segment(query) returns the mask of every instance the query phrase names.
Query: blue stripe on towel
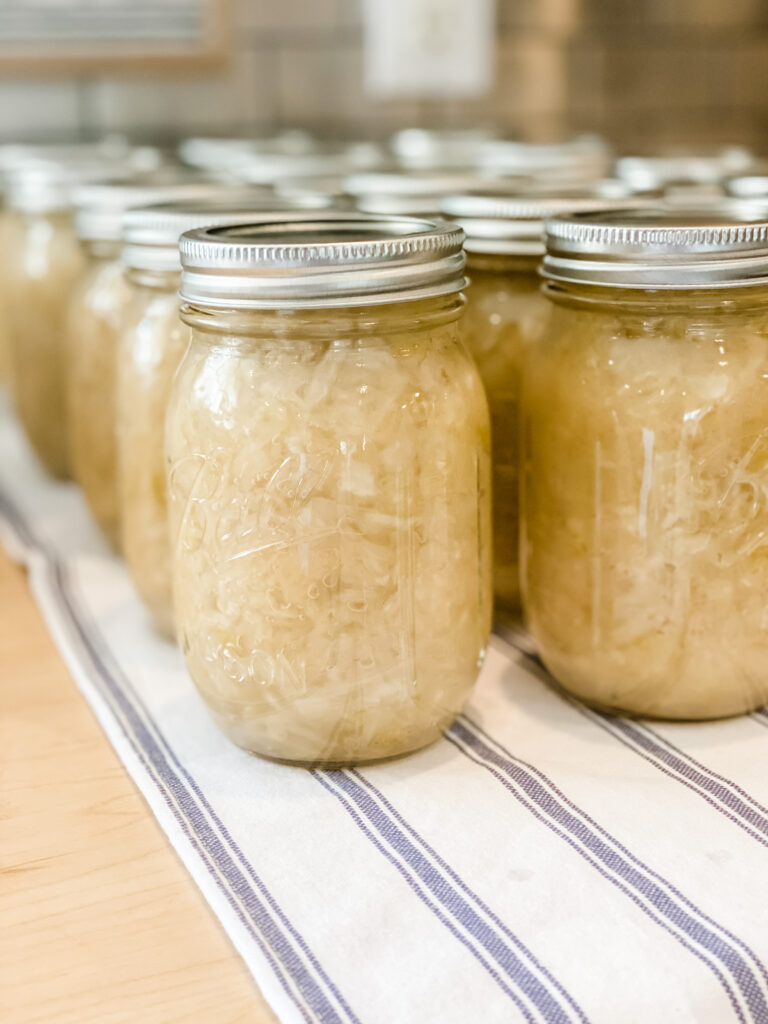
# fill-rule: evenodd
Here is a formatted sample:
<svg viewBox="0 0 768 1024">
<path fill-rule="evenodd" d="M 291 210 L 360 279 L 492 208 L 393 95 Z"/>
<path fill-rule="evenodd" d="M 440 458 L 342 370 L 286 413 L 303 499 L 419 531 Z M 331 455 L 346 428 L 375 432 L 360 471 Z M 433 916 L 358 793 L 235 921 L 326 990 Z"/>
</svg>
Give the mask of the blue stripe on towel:
<svg viewBox="0 0 768 1024">
<path fill-rule="evenodd" d="M 307 945 L 299 935 L 300 944 L 290 941 L 298 935 L 271 895 L 265 900 L 266 886 L 258 880 L 261 894 L 251 885 L 226 848 L 223 839 L 216 834 L 196 798 L 166 756 L 167 744 L 157 738 L 154 722 L 144 720 L 133 702 L 129 686 L 120 685 L 83 625 L 62 565 L 55 562 L 51 567 L 64 608 L 69 614 L 68 626 L 74 638 L 78 640 L 94 669 L 94 680 L 120 719 L 127 737 L 155 782 L 183 832 L 203 861 L 225 897 L 261 950 L 276 975 L 307 1021 L 325 1024 L 341 1024 L 345 1019 L 359 1024 L 358 1019 L 343 1002 L 343 1017 L 328 996 L 337 994 L 337 988 L 330 983 L 313 955 L 306 957 Z M 320 974 L 323 988 L 314 975 L 317 970 Z"/>
<path fill-rule="evenodd" d="M 92 633 L 84 626 L 85 615 L 78 607 L 64 566 L 30 530 L 23 517 L 6 495 L 0 493 L 0 509 L 23 542 L 44 557 L 52 594 L 56 599 L 62 613 L 61 623 L 86 656 L 92 682 L 109 705 L 139 761 L 152 778 L 176 822 L 236 915 L 258 946 L 282 986 L 308 1024 L 341 1024 L 345 1021 L 355 1024 L 360 1022 L 315 957 L 219 821 L 197 785 L 186 772 L 117 666 L 109 666 Z M 225 847 L 229 846 L 254 883 L 252 887 Z M 207 819 L 218 825 L 218 836 Z"/>
<path fill-rule="evenodd" d="M 463 715 L 448 730 L 446 737 L 469 758 L 492 774 L 517 800 L 633 901 L 644 912 L 712 970 L 724 988 L 738 1019 L 746 1024 L 743 1005 L 754 1024 L 768 1024 L 768 1007 L 763 982 L 768 982 L 764 965 L 744 943 L 706 915 L 672 885 L 642 862 L 566 797 L 541 771 L 517 758 Z"/>
<path fill-rule="evenodd" d="M 595 710 L 560 689 L 555 689 L 556 694 L 568 703 L 577 711 L 669 777 L 689 788 L 762 845 L 768 846 L 768 809 L 733 781 L 709 768 L 672 743 L 646 724 Z M 554 682 L 540 660 L 530 652 L 517 635 L 506 633 L 502 637 L 534 666 L 535 673 L 554 686 Z M 768 711 L 760 708 L 750 716 L 768 728 Z"/>
<path fill-rule="evenodd" d="M 517 1006 L 527 1021 L 534 1022 L 533 1012 L 549 1024 L 567 1024 L 572 1021 L 586 1021 L 586 1017 L 577 1005 L 539 964 L 526 948 L 435 853 L 400 817 L 369 781 L 357 772 L 315 770 L 314 774 L 319 783 L 340 801 L 362 832 L 397 870 L 420 900 L 482 965 Z"/>
<path fill-rule="evenodd" d="M 768 846 L 768 811 L 733 781 L 715 772 L 663 737 L 649 726 L 594 711 L 573 701 L 573 706 L 581 713 L 669 777 L 674 779 L 699 795 L 708 803 L 764 846 Z"/>
</svg>

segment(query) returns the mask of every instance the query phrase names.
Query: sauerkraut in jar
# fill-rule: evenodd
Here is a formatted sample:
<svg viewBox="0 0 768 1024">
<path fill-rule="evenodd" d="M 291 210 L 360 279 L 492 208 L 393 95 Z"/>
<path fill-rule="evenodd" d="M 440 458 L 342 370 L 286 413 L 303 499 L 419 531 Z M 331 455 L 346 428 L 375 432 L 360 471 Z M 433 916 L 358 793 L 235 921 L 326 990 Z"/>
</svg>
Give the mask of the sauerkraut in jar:
<svg viewBox="0 0 768 1024">
<path fill-rule="evenodd" d="M 123 260 L 133 291 L 118 346 L 117 391 L 117 458 L 122 549 L 130 574 L 159 631 L 173 637 L 170 549 L 165 478 L 164 439 L 165 416 L 173 376 L 189 340 L 189 328 L 180 321 L 178 294 L 181 270 L 177 245 L 180 234 L 195 227 L 249 220 L 257 217 L 288 216 L 297 205 L 245 192 L 232 194 L 231 199 L 191 201 L 127 210 L 123 220 Z M 315 208 L 320 201 L 314 198 L 301 201 Z M 241 204 L 232 203 L 241 194 Z"/>
<path fill-rule="evenodd" d="M 237 744 L 266 757 L 306 764 L 347 764 L 404 754 L 435 740 L 467 700 L 484 655 L 490 623 L 489 423 L 481 379 L 460 340 L 457 320 L 464 277 L 460 230 L 423 221 L 357 217 L 190 232 L 182 238 L 184 318 L 192 327 L 192 340 L 174 381 L 166 434 L 175 606 L 179 637 L 192 678 L 221 727 Z"/>
<path fill-rule="evenodd" d="M 67 366 L 67 416 L 69 425 L 70 451 L 73 476 L 81 488 L 96 522 L 111 545 L 118 548 L 118 511 L 115 472 L 115 413 L 114 390 L 116 339 L 132 292 L 119 259 L 120 243 L 92 243 L 88 248 L 89 264 L 71 301 L 68 313 L 69 356 Z"/>
<path fill-rule="evenodd" d="M 174 636 L 170 568 L 170 553 L 164 459 L 164 423 L 171 381 L 188 342 L 189 329 L 180 321 L 177 296 L 179 273 L 134 273 L 131 277 L 135 292 L 126 317 L 118 354 L 117 419 L 118 468 L 122 551 L 133 580 L 158 629 L 167 636 Z"/>
<path fill-rule="evenodd" d="M 209 194 L 213 186 L 172 180 L 152 181 L 129 180 L 86 185 L 76 193 L 78 235 L 88 250 L 90 259 L 69 308 L 68 323 L 67 407 L 73 476 L 80 486 L 96 522 L 113 548 L 119 548 L 119 515 L 116 432 L 116 368 L 118 339 L 123 327 L 132 292 L 120 258 L 122 218 L 126 209 L 168 199 Z"/>
<path fill-rule="evenodd" d="M 520 611 L 519 562 L 518 468 L 519 464 L 518 441 L 519 393 L 522 367 L 527 349 L 543 335 L 551 307 L 541 293 L 538 269 L 544 252 L 543 218 L 559 211 L 602 208 L 623 201 L 615 196 L 608 200 L 592 191 L 553 192 L 533 195 L 500 190 L 497 185 L 494 191 L 485 190 L 446 196 L 442 202 L 442 213 L 461 225 L 466 234 L 467 269 L 470 282 L 462 325 L 463 338 L 478 367 L 487 395 L 491 414 L 493 522 L 493 579 L 496 615 L 501 618 L 516 619 Z"/>
<path fill-rule="evenodd" d="M 3 300 L 7 322 L 11 384 L 15 408 L 26 435 L 42 464 L 55 476 L 66 477 L 69 471 L 68 444 L 64 406 L 65 348 L 66 313 L 73 289 L 84 265 L 85 258 L 75 234 L 70 208 L 71 190 L 80 175 L 93 176 L 94 168 L 62 164 L 52 160 L 30 158 L 16 165 L 10 175 L 7 195 L 8 207 L 4 235 L 8 257 L 4 262 Z"/>
<path fill-rule="evenodd" d="M 599 707 L 664 718 L 703 719 L 744 713 L 768 701 L 768 264 L 764 257 L 768 226 L 745 207 L 726 206 L 718 213 L 594 215 L 551 222 L 545 270 L 554 312 L 545 339 L 528 354 L 523 399 L 524 473 L 522 495 L 524 600 L 528 624 L 543 660 L 561 685 Z"/>
<path fill-rule="evenodd" d="M 7 264 L 11 261 L 8 250 L 9 241 L 8 230 L 10 215 L 4 206 L 0 195 L 0 383 L 9 387 L 10 381 L 10 353 L 9 348 L 7 303 L 5 297 L 8 286 L 9 272 Z"/>
</svg>

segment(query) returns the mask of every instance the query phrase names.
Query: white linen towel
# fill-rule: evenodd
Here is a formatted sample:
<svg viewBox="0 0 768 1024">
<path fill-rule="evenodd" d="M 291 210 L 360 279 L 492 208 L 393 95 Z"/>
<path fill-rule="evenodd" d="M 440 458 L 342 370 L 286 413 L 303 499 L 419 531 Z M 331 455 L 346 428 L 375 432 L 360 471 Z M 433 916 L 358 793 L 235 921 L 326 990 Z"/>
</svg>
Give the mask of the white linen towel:
<svg viewBox="0 0 768 1024">
<path fill-rule="evenodd" d="M 34 593 L 64 660 L 120 756 L 280 1019 L 288 1024 L 507 1024 L 513 1022 L 768 1024 L 768 711 L 720 723 L 693 725 L 649 724 L 601 715 L 557 693 L 534 659 L 495 636 L 474 698 L 439 743 L 408 758 L 358 770 L 318 771 L 276 765 L 248 756 L 219 735 L 192 686 L 178 650 L 155 635 L 121 562 L 106 551 L 75 487 L 53 482 L 39 470 L 7 412 L 0 417 L 0 530 L 9 552 L 27 564 Z"/>
</svg>

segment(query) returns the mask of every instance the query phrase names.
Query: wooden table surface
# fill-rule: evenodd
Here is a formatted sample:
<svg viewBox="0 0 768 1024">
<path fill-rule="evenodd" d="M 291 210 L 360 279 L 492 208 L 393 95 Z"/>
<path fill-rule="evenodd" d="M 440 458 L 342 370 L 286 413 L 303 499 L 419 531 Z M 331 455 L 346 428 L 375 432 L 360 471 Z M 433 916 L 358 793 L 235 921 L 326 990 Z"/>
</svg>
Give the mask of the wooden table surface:
<svg viewBox="0 0 768 1024">
<path fill-rule="evenodd" d="M 48 634 L 27 587 L 26 576 L 0 551 L 0 1017 L 2 1024 L 162 1024 L 184 1022 L 267 1024 L 274 1021 L 251 977 L 165 837 L 73 683 Z"/>
</svg>

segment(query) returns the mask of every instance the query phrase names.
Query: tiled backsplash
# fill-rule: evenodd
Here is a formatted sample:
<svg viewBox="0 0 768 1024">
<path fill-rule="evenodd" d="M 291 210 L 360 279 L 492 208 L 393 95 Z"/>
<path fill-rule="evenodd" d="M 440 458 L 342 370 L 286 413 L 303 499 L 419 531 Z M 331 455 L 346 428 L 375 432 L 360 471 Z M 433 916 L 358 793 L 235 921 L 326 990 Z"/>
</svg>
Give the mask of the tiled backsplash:
<svg viewBox="0 0 768 1024">
<path fill-rule="evenodd" d="M 0 140 L 74 134 L 86 137 L 105 131 L 124 131 L 151 140 L 193 132 L 241 132 L 269 130 L 279 125 L 300 125 L 350 134 L 379 135 L 402 125 L 462 126 L 483 123 L 536 140 L 582 130 L 601 130 L 626 148 L 660 143 L 742 141 L 763 149 L 768 119 L 768 4 L 765 0 L 498 0 L 499 24 L 494 92 L 473 101 L 370 100 L 363 92 L 361 0 L 233 0 L 233 53 L 226 67 L 211 74 L 73 79 L 0 78 Z"/>
</svg>

